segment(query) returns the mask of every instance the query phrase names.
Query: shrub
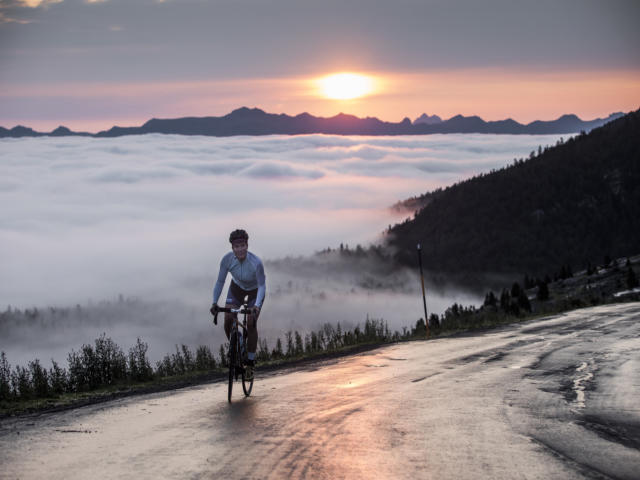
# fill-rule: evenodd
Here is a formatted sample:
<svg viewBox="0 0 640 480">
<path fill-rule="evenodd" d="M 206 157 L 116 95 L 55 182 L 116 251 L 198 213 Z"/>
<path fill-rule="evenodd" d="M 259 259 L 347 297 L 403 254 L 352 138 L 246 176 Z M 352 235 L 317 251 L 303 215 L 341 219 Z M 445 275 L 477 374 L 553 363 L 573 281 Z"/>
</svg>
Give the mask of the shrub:
<svg viewBox="0 0 640 480">
<path fill-rule="evenodd" d="M 60 368 L 58 364 L 52 359 L 52 367 L 49 371 L 49 377 L 51 392 L 56 395 L 59 395 L 67 391 L 68 385 L 67 377 L 67 373 L 64 369 Z"/>
<path fill-rule="evenodd" d="M 50 392 L 48 375 L 46 369 L 42 368 L 38 359 L 29 362 L 29 367 L 32 391 L 35 397 L 39 398 L 43 398 L 48 396 Z"/>
<path fill-rule="evenodd" d="M 203 371 L 207 371 L 212 370 L 216 368 L 216 362 L 214 357 L 209 347 L 201 345 L 196 349 L 195 366 L 196 370 Z"/>
<path fill-rule="evenodd" d="M 148 360 L 147 356 L 148 344 L 144 342 L 138 337 L 135 345 L 130 348 L 128 358 L 128 377 L 134 381 L 145 381 L 153 379 L 153 370 Z"/>
</svg>

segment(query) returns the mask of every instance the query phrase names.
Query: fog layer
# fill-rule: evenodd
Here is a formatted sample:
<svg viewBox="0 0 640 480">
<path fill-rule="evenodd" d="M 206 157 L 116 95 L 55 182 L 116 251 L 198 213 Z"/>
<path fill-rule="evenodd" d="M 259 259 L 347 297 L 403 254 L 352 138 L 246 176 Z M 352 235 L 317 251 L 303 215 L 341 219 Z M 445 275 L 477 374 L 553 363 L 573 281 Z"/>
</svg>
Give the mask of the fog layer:
<svg viewBox="0 0 640 480">
<path fill-rule="evenodd" d="M 128 327 L 121 333 L 98 320 L 84 323 L 88 330 L 64 338 L 90 341 L 103 331 L 122 338 L 124 349 L 135 342 L 135 336 L 152 332 L 161 345 L 157 350 L 182 341 L 208 343 L 202 332 L 210 332 L 206 314 L 220 259 L 228 249 L 228 232 L 242 226 L 250 233 L 250 250 L 265 260 L 309 254 L 328 247 L 376 242 L 381 231 L 402 217 L 388 208 L 397 201 L 502 166 L 542 145 L 556 143 L 556 136 L 503 136 L 478 134 L 411 137 L 278 136 L 221 138 L 151 135 L 101 139 L 62 137 L 0 140 L 0 262 L 0 306 L 29 307 L 70 306 L 117 299 L 119 294 L 142 301 L 146 305 L 160 305 L 148 321 L 136 321 L 146 315 L 122 313 L 114 322 Z M 400 291 L 357 288 L 362 271 L 334 278 L 329 267 L 320 273 L 287 268 L 283 273 L 276 264 L 267 269 L 267 302 L 261 321 L 261 331 L 275 333 L 285 328 L 309 329 L 322 321 L 363 322 L 367 315 L 386 318 L 398 328 L 420 317 L 421 303 L 415 284 Z M 445 292 L 429 301 L 438 314 L 460 294 Z M 0 350 L 19 349 L 19 343 L 3 336 Z"/>
</svg>

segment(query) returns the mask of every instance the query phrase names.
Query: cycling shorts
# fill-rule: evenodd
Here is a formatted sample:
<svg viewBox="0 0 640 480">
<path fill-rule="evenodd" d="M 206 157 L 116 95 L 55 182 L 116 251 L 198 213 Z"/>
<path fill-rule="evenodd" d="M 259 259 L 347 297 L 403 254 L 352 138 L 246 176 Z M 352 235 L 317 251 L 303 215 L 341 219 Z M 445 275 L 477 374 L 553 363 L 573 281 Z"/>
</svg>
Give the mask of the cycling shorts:
<svg viewBox="0 0 640 480">
<path fill-rule="evenodd" d="M 248 297 L 247 302 L 248 307 L 254 307 L 257 298 L 258 288 L 251 290 L 245 290 L 240 287 L 232 280 L 230 286 L 228 290 L 226 299 L 226 303 L 235 306 L 233 307 L 238 307 L 244 303 L 246 298 Z"/>
</svg>

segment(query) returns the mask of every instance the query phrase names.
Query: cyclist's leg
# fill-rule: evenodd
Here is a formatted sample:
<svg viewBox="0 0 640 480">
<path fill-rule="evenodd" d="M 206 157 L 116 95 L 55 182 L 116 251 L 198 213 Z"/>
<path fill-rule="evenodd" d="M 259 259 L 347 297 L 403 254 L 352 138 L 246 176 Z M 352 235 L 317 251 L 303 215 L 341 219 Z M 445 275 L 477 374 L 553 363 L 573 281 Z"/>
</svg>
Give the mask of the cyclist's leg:
<svg viewBox="0 0 640 480">
<path fill-rule="evenodd" d="M 234 320 L 237 315 L 238 314 L 229 313 L 225 313 L 224 322 L 224 329 L 227 339 L 229 339 L 233 323 Z M 232 304 L 227 303 L 225 306 L 227 308 L 237 308 L 237 306 Z"/>
<path fill-rule="evenodd" d="M 257 316 L 253 315 L 247 315 L 247 349 L 249 353 L 255 353 L 257 348 L 258 337 L 257 326 Z"/>
<path fill-rule="evenodd" d="M 257 348 L 258 338 L 257 325 L 257 321 L 259 314 L 257 315 L 258 316 L 251 314 L 247 316 L 247 348 L 248 352 L 254 356 Z M 248 306 L 251 307 L 255 305 L 257 294 L 257 289 L 248 294 Z"/>
</svg>

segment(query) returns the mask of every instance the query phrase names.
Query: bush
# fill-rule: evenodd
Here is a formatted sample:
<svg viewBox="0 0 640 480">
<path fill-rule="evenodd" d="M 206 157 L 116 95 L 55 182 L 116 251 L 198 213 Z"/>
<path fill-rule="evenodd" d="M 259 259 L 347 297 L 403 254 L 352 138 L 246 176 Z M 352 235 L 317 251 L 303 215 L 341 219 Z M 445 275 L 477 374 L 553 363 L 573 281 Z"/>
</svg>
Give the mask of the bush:
<svg viewBox="0 0 640 480">
<path fill-rule="evenodd" d="M 38 359 L 35 360 L 29 363 L 29 367 L 33 394 L 38 398 L 43 398 L 48 396 L 50 392 L 48 375 L 46 369 L 42 368 Z"/>
<path fill-rule="evenodd" d="M 196 350 L 195 365 L 196 370 L 201 371 L 207 371 L 215 369 L 217 365 L 214 357 L 209 347 L 200 345 Z"/>
<path fill-rule="evenodd" d="M 95 359 L 97 363 L 97 376 L 95 380 L 98 385 L 111 385 L 127 378 L 126 358 L 121 348 L 103 333 L 99 338 L 95 340 Z"/>
<path fill-rule="evenodd" d="M 260 339 L 258 343 L 258 347 L 257 358 L 258 361 L 263 362 L 270 360 L 270 353 L 268 345 L 266 339 Z"/>
<path fill-rule="evenodd" d="M 49 371 L 49 377 L 51 392 L 56 395 L 59 395 L 67 391 L 68 387 L 67 373 L 64 369 L 60 368 L 56 362 L 52 359 L 52 367 Z"/>
<path fill-rule="evenodd" d="M 103 334 L 95 342 L 95 349 L 90 345 L 83 345 L 79 353 L 73 351 L 68 355 L 69 373 L 68 383 L 72 391 L 83 391 L 92 390 L 102 386 L 112 385 L 127 378 L 127 364 L 125 356 L 120 347 Z"/>
<path fill-rule="evenodd" d="M 128 361 L 128 375 L 131 380 L 136 381 L 147 381 L 153 379 L 153 370 L 147 358 L 148 344 L 144 342 L 138 337 L 135 345 L 129 350 Z"/>
<path fill-rule="evenodd" d="M 11 373 L 11 380 L 13 396 L 20 399 L 27 400 L 33 397 L 33 390 L 30 375 L 28 370 L 20 366 L 16 366 L 14 372 Z"/>
</svg>

